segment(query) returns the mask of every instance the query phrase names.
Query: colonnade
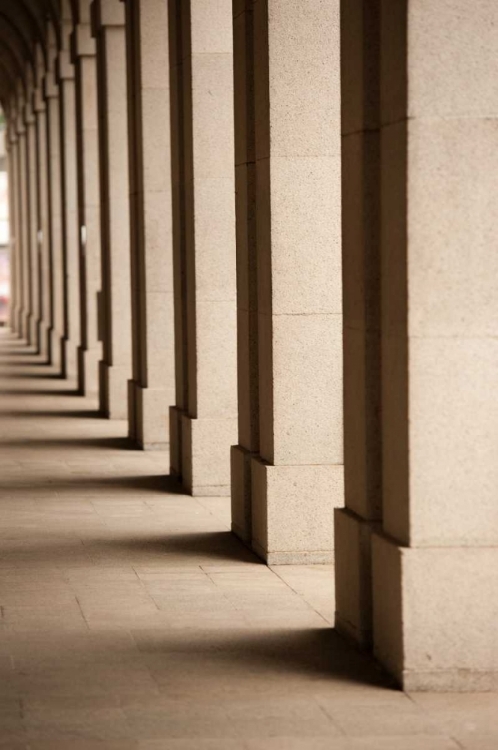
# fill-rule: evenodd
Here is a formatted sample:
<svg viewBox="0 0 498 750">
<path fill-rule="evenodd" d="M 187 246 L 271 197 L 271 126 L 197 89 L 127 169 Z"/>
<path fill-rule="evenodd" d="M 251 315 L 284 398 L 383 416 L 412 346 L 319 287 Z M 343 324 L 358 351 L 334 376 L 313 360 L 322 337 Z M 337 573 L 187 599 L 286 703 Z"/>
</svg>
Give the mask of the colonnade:
<svg viewBox="0 0 498 750">
<path fill-rule="evenodd" d="M 103 418 L 128 420 L 130 440 L 143 451 L 170 447 L 170 472 L 194 495 L 231 495 L 233 532 L 270 565 L 335 562 L 337 629 L 375 655 L 406 689 L 494 689 L 498 686 L 498 462 L 498 412 L 492 396 L 497 366 L 498 259 L 494 247 L 497 175 L 496 155 L 498 6 L 489 0 L 425 4 L 409 0 L 232 0 L 24 0 L 15 9 L 0 0 L 0 10 L 9 20 L 10 37 L 1 24 L 0 94 L 8 122 L 12 241 L 12 327 L 87 395 L 98 395 Z"/>
</svg>

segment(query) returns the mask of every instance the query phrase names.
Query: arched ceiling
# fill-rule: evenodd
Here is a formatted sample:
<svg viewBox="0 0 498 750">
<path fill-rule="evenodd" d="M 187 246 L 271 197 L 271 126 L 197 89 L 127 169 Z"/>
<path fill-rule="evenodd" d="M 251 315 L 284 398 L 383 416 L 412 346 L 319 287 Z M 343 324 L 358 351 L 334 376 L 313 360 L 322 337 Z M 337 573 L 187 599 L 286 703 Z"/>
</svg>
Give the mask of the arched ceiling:
<svg viewBox="0 0 498 750">
<path fill-rule="evenodd" d="M 29 80 L 40 79 L 39 70 L 36 76 L 36 67 L 41 64 L 46 67 L 49 61 L 49 47 L 53 45 L 58 49 L 67 43 L 67 28 L 81 20 L 87 21 L 90 0 L 0 0 L 0 98 L 3 106 L 8 108 L 19 91 L 25 91 Z"/>
</svg>

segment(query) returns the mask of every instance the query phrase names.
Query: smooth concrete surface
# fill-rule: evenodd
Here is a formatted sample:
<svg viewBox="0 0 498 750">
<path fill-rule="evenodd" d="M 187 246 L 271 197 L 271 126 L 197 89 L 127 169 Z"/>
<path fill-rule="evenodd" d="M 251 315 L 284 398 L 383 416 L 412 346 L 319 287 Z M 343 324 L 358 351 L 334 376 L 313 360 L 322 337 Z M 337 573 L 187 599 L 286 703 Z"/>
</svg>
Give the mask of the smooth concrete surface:
<svg viewBox="0 0 498 750">
<path fill-rule="evenodd" d="M 331 565 L 267 567 L 230 534 L 229 498 L 191 498 L 165 476 L 169 456 L 163 452 L 144 453 L 130 448 L 125 421 L 99 419 L 97 400 L 76 395 L 76 382 L 54 380 L 54 370 L 16 337 L 5 330 L 0 333 L 0 702 L 1 746 L 14 750 L 494 750 L 498 745 L 498 694 L 405 694 L 393 688 L 371 660 L 351 648 L 333 632 L 333 571 Z"/>
</svg>

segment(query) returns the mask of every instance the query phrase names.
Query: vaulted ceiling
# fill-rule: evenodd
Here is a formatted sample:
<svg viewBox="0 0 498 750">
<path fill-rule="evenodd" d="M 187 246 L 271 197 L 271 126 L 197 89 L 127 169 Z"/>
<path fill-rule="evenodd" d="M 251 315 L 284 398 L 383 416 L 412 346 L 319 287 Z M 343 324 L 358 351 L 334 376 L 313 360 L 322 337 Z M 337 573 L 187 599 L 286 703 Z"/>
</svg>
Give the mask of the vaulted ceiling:
<svg viewBox="0 0 498 750">
<path fill-rule="evenodd" d="M 89 20 L 89 8 L 91 0 L 0 0 L 0 100 L 4 108 L 9 108 L 15 94 L 20 91 L 26 92 L 35 75 L 35 65 L 40 72 L 40 65 L 44 70 L 51 65 L 51 56 L 56 50 L 66 46 L 65 29 L 71 29 L 74 23 Z"/>
</svg>

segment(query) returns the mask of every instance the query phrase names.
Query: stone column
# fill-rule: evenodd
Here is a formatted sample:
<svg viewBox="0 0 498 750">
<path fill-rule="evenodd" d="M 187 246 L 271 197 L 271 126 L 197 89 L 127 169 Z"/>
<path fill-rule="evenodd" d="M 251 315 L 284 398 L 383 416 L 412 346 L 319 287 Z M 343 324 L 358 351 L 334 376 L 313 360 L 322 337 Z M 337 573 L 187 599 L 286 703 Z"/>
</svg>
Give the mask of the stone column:
<svg viewBox="0 0 498 750">
<path fill-rule="evenodd" d="M 127 102 L 125 19 L 125 7 L 119 0 L 95 0 L 92 4 L 92 32 L 96 38 L 99 109 L 99 146 L 101 169 L 102 322 L 103 358 L 100 363 L 100 405 L 105 415 L 111 418 L 125 419 L 128 413 L 127 400 L 128 381 L 132 375 L 131 332 L 130 242 Z"/>
<path fill-rule="evenodd" d="M 457 0 L 440 3 L 382 0 L 380 42 L 381 233 L 382 349 L 382 436 L 383 454 L 382 530 L 372 535 L 373 622 L 374 653 L 407 690 L 493 690 L 498 686 L 498 507 L 495 496 L 498 483 L 498 409 L 494 395 L 498 360 L 496 280 L 498 276 L 496 244 L 498 169 L 496 126 L 498 111 L 496 36 L 498 5 L 482 0 L 470 4 Z"/>
<path fill-rule="evenodd" d="M 236 101 L 239 348 L 239 391 L 248 393 L 239 410 L 239 446 L 232 451 L 234 529 L 270 564 L 331 561 L 333 553 L 333 508 L 343 504 L 342 351 L 340 192 L 339 2 L 324 4 L 317 15 L 315 0 L 286 4 L 273 0 L 257 0 L 252 4 L 235 3 L 236 72 L 239 95 Z"/>
<path fill-rule="evenodd" d="M 237 304 L 238 404 L 238 445 L 231 447 L 232 530 L 245 542 L 250 543 L 252 535 L 251 460 L 259 451 L 259 399 L 257 275 L 255 125 L 254 70 L 254 23 L 253 0 L 233 1 L 234 59 L 235 163 L 237 271 Z"/>
<path fill-rule="evenodd" d="M 230 447 L 236 436 L 236 309 L 233 132 L 233 54 L 231 0 L 224 0 L 209 7 L 201 0 L 170 3 L 171 47 L 174 91 L 172 95 L 175 136 L 173 148 L 180 144 L 180 157 L 174 164 L 173 179 L 175 186 L 175 290 L 182 357 L 176 408 L 171 411 L 172 474 L 180 474 L 187 490 L 197 495 L 230 495 Z"/>
<path fill-rule="evenodd" d="M 11 294 L 10 299 L 9 322 L 11 328 L 14 332 L 19 333 L 20 272 L 18 233 L 19 226 L 18 213 L 18 139 L 15 118 L 15 109 L 11 107 L 8 117 L 8 170 L 9 192 L 10 252 L 10 272 Z"/>
<path fill-rule="evenodd" d="M 20 311 L 19 330 L 20 334 L 27 342 L 31 343 L 29 326 L 30 292 L 31 277 L 30 270 L 29 239 L 29 204 L 28 181 L 28 154 L 26 129 L 24 116 L 25 98 L 23 94 L 18 93 L 17 132 L 19 148 L 18 171 L 18 202 L 19 210 L 18 214 L 19 226 L 19 258 L 21 270 L 20 279 L 21 283 L 20 294 Z"/>
<path fill-rule="evenodd" d="M 382 514 L 382 478 L 380 302 L 380 134 L 379 125 L 380 27 L 379 0 L 343 0 L 341 8 L 342 159 L 342 233 L 343 255 L 344 365 L 345 509 L 336 510 L 335 525 L 336 628 L 364 646 L 372 644 L 371 541 L 373 530 L 378 527 Z"/>
<path fill-rule="evenodd" d="M 175 376 L 172 223 L 169 69 L 168 48 L 168 9 L 164 0 L 126 0 L 130 169 L 133 343 L 133 377 L 129 385 L 129 417 L 130 437 L 144 449 L 165 448 L 169 443 L 169 406 L 175 403 Z"/>
<path fill-rule="evenodd" d="M 67 377 L 75 377 L 77 373 L 77 354 L 80 343 L 80 297 L 79 274 L 79 238 L 77 176 L 76 107 L 74 68 L 71 62 L 69 45 L 72 28 L 70 9 L 65 10 L 69 18 L 64 18 L 61 33 L 63 46 L 58 55 L 57 74 L 59 83 L 61 127 L 62 187 L 62 206 L 64 281 L 64 341 L 63 374 Z"/>
<path fill-rule="evenodd" d="M 40 274 L 38 232 L 38 206 L 37 183 L 37 139 L 35 114 L 33 108 L 33 99 L 34 93 L 33 82 L 30 80 L 24 114 L 26 133 L 27 155 L 27 182 L 28 214 L 27 218 L 28 226 L 28 247 L 30 276 L 28 314 L 28 335 L 30 343 L 38 352 L 39 348 L 39 321 L 40 283 Z"/>
<path fill-rule="evenodd" d="M 50 351 L 51 299 L 51 279 L 49 229 L 49 182 L 47 121 L 46 102 L 43 95 L 44 64 L 40 46 L 37 50 L 37 84 L 34 94 L 33 105 L 36 123 L 37 185 L 37 195 L 38 235 L 40 294 L 38 311 L 39 325 L 39 331 L 38 336 L 40 353 L 48 357 Z"/>
<path fill-rule="evenodd" d="M 59 88 L 55 76 L 55 62 L 57 51 L 54 29 L 49 25 L 48 69 L 45 76 L 44 91 L 47 109 L 48 174 L 49 190 L 49 238 L 51 294 L 50 345 L 50 362 L 59 368 L 62 364 L 62 352 L 64 332 L 64 304 L 62 234 L 61 157 L 60 105 Z"/>
<path fill-rule="evenodd" d="M 78 351 L 78 389 L 82 394 L 97 393 L 99 362 L 102 356 L 102 346 L 98 339 L 97 296 L 101 286 L 100 198 L 98 132 L 96 47 L 88 17 L 80 20 L 74 31 L 72 39 L 72 58 L 75 69 L 77 124 L 78 192 L 80 292 L 81 302 L 81 344 Z"/>
</svg>

